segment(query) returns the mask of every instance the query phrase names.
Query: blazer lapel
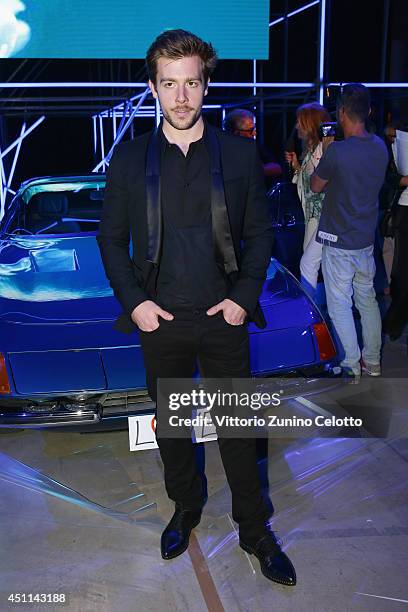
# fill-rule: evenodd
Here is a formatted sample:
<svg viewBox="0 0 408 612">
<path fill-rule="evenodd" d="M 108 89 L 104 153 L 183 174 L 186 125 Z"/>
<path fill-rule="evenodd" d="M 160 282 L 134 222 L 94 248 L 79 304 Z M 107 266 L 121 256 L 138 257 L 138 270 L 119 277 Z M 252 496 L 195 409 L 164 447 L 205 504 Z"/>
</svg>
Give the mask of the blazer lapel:
<svg viewBox="0 0 408 612">
<path fill-rule="evenodd" d="M 215 248 L 216 259 L 223 263 L 226 274 L 239 271 L 232 239 L 231 231 L 226 204 L 224 187 L 221 164 L 221 153 L 219 141 L 215 132 L 210 125 L 206 124 L 206 143 L 209 149 L 211 180 L 211 201 L 212 229 Z"/>
<path fill-rule="evenodd" d="M 208 123 L 206 129 L 205 141 L 209 151 L 211 180 L 211 204 L 212 228 L 216 259 L 223 263 L 226 274 L 239 271 L 234 249 L 226 204 L 224 186 L 222 174 L 220 145 L 216 133 Z M 161 188 L 160 165 L 161 154 L 159 128 L 156 128 L 152 134 L 147 147 L 146 164 L 146 182 L 147 226 L 148 233 L 147 252 L 146 260 L 157 266 L 160 260 L 163 225 L 161 210 Z"/>
<path fill-rule="evenodd" d="M 148 144 L 146 158 L 146 177 L 145 181 L 146 193 L 147 217 L 147 228 L 148 232 L 147 251 L 146 260 L 157 266 L 159 264 L 162 238 L 161 192 L 160 159 L 160 145 L 159 128 L 156 128 L 152 134 Z"/>
</svg>

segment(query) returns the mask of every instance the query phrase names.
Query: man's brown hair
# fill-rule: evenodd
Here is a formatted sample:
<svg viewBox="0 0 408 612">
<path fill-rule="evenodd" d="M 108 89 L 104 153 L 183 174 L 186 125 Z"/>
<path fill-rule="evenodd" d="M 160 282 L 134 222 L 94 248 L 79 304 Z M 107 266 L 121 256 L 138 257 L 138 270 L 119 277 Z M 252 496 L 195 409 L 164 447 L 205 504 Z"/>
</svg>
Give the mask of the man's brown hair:
<svg viewBox="0 0 408 612">
<path fill-rule="evenodd" d="M 217 60 L 217 55 L 211 43 L 207 43 L 192 33 L 181 29 L 166 30 L 156 38 L 148 49 L 146 56 L 146 65 L 149 79 L 156 85 L 157 67 L 157 62 L 160 57 L 164 57 L 171 60 L 177 60 L 186 57 L 199 56 L 202 62 L 205 85 L 216 66 Z"/>
</svg>

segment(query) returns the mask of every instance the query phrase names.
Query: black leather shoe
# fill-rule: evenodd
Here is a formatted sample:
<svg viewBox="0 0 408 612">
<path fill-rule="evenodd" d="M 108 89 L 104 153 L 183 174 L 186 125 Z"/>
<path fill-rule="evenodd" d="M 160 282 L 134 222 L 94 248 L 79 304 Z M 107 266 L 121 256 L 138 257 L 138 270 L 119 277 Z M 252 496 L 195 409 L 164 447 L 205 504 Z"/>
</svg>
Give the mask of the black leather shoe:
<svg viewBox="0 0 408 612">
<path fill-rule="evenodd" d="M 255 545 L 248 545 L 240 539 L 239 543 L 242 549 L 250 554 L 254 554 L 259 560 L 262 573 L 266 578 L 284 585 L 293 586 L 296 584 L 296 572 L 290 560 L 281 549 L 275 537 L 272 533 L 268 533 L 257 541 Z"/>
<path fill-rule="evenodd" d="M 188 547 L 191 530 L 198 525 L 201 519 L 202 510 L 190 510 L 181 508 L 176 505 L 176 509 L 174 515 L 165 529 L 161 537 L 161 552 L 162 558 L 167 560 L 172 559 L 182 554 Z"/>
</svg>

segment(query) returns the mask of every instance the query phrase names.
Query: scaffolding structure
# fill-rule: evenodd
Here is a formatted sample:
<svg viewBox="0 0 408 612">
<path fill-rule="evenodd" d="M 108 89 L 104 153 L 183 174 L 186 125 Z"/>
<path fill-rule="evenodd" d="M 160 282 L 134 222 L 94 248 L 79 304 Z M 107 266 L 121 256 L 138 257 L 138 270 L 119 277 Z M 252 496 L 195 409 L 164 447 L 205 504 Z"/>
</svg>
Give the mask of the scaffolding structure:
<svg viewBox="0 0 408 612">
<path fill-rule="evenodd" d="M 258 110 L 257 132 L 262 143 L 265 102 L 279 99 L 284 117 L 283 140 L 286 140 L 286 116 L 302 97 L 313 95 L 322 105 L 329 87 L 342 85 L 328 81 L 326 33 L 328 0 L 314 0 L 290 12 L 286 12 L 269 23 L 269 28 L 275 28 L 279 23 L 284 23 L 284 80 L 280 82 L 262 82 L 262 70 L 257 69 L 259 62 L 252 60 L 252 80 L 243 82 L 210 82 L 210 88 L 248 89 L 248 95 L 240 101 L 216 104 L 204 104 L 203 109 L 220 111 L 223 119 L 227 110 L 235 106 L 249 106 Z M 33 103 L 41 100 L 42 106 L 37 108 L 43 109 L 46 102 L 50 112 L 56 109 L 83 112 L 92 118 L 93 150 L 96 162 L 93 172 L 105 171 L 111 157 L 114 147 L 123 137 L 128 130 L 134 136 L 134 120 L 138 118 L 152 118 L 157 125 L 160 120 L 160 108 L 158 102 L 150 99 L 150 91 L 144 82 L 106 82 L 12 82 L 0 83 L 0 90 L 9 88 L 40 89 L 71 89 L 94 88 L 126 89 L 134 91 L 135 95 L 124 99 L 120 96 L 78 97 L 66 96 L 34 98 L 23 98 Z M 288 51 L 288 21 L 316 6 L 318 10 L 318 38 L 316 64 L 316 79 L 312 82 L 289 82 L 287 57 Z M 384 0 L 384 32 L 382 44 L 381 82 L 364 84 L 370 88 L 399 89 L 408 87 L 408 82 L 398 83 L 385 82 L 388 20 L 390 0 Z M 7 194 L 12 192 L 11 183 L 23 136 L 11 145 L 16 149 L 11 171 L 7 177 L 2 161 L 7 151 L 0 149 L 1 203 L 3 211 Z M 117 104 L 96 112 L 92 111 L 96 102 L 120 100 Z M 18 102 L 19 98 L 0 99 L 10 102 Z M 107 125 L 110 133 L 107 139 Z M 44 119 L 43 115 L 37 124 Z"/>
</svg>

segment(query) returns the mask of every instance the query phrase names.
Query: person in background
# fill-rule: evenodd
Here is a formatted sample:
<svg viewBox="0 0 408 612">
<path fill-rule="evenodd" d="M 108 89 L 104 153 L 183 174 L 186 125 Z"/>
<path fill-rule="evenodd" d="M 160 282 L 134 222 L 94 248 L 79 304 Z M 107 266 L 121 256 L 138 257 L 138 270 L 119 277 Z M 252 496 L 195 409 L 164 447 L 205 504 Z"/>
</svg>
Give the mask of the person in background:
<svg viewBox="0 0 408 612">
<path fill-rule="evenodd" d="M 322 144 L 319 138 L 319 127 L 321 123 L 330 121 L 330 116 L 327 110 L 317 102 L 312 102 L 299 107 L 297 111 L 297 118 L 296 127 L 299 138 L 303 145 L 303 158 L 300 164 L 295 151 L 285 151 L 285 158 L 293 170 L 293 182 L 297 184 L 298 195 L 301 201 L 305 219 L 305 231 L 303 249 L 303 255 L 300 262 L 301 283 L 312 298 L 315 298 L 318 276 L 322 255 L 322 244 L 316 241 L 316 234 L 322 208 L 324 193 L 314 193 L 310 187 L 310 177 L 314 172 L 323 154 L 323 150 L 332 139 L 324 138 L 327 143 Z"/>
<path fill-rule="evenodd" d="M 393 159 L 391 159 L 387 175 L 388 181 L 391 186 L 391 190 L 397 190 L 396 196 L 397 202 L 395 209 L 394 226 L 394 249 L 392 262 L 390 291 L 391 295 L 391 304 L 386 314 L 383 324 L 383 331 L 388 334 L 391 340 L 396 340 L 401 336 L 408 321 L 408 271 L 407 267 L 408 257 L 408 176 L 403 176 L 399 174 Z M 395 127 L 389 126 L 388 135 L 389 140 L 393 143 L 396 133 Z"/>
<path fill-rule="evenodd" d="M 323 244 L 322 257 L 322 268 L 329 314 L 345 353 L 340 363 L 343 368 L 344 376 L 355 382 L 359 381 L 362 370 L 371 376 L 381 376 L 380 354 L 381 348 L 381 318 L 373 284 L 375 269 L 373 253 L 378 214 L 378 195 L 384 181 L 388 160 L 388 154 L 384 142 L 375 135 L 367 132 L 365 122 L 370 112 L 370 95 L 368 89 L 360 83 L 349 83 L 343 87 L 337 102 L 337 120 L 344 133 L 344 140 L 330 143 L 309 183 L 313 192 L 320 193 L 325 190 L 325 198 L 316 239 Z M 360 314 L 364 347 L 360 352 L 352 310 L 353 301 Z"/>
<path fill-rule="evenodd" d="M 224 120 L 223 125 L 224 130 L 235 135 L 243 137 L 256 139 L 256 133 L 255 116 L 251 111 L 244 109 L 234 109 L 227 114 Z M 282 166 L 274 160 L 272 155 L 264 146 L 257 142 L 258 152 L 262 162 L 265 179 L 268 189 L 282 174 Z"/>
<path fill-rule="evenodd" d="M 400 176 L 398 173 L 392 151 L 392 144 L 395 140 L 396 130 L 395 126 L 389 121 L 384 129 L 384 141 L 387 147 L 389 159 L 384 182 L 379 193 L 379 220 L 377 228 L 374 252 L 377 268 L 379 260 L 381 265 L 381 258 L 383 263 L 387 283 L 383 290 L 384 295 L 390 295 L 391 272 L 394 253 L 395 240 L 393 236 L 389 236 L 383 237 L 381 230 L 381 224 L 386 211 L 393 207 L 398 201 L 400 189 L 399 186 Z"/>
</svg>

